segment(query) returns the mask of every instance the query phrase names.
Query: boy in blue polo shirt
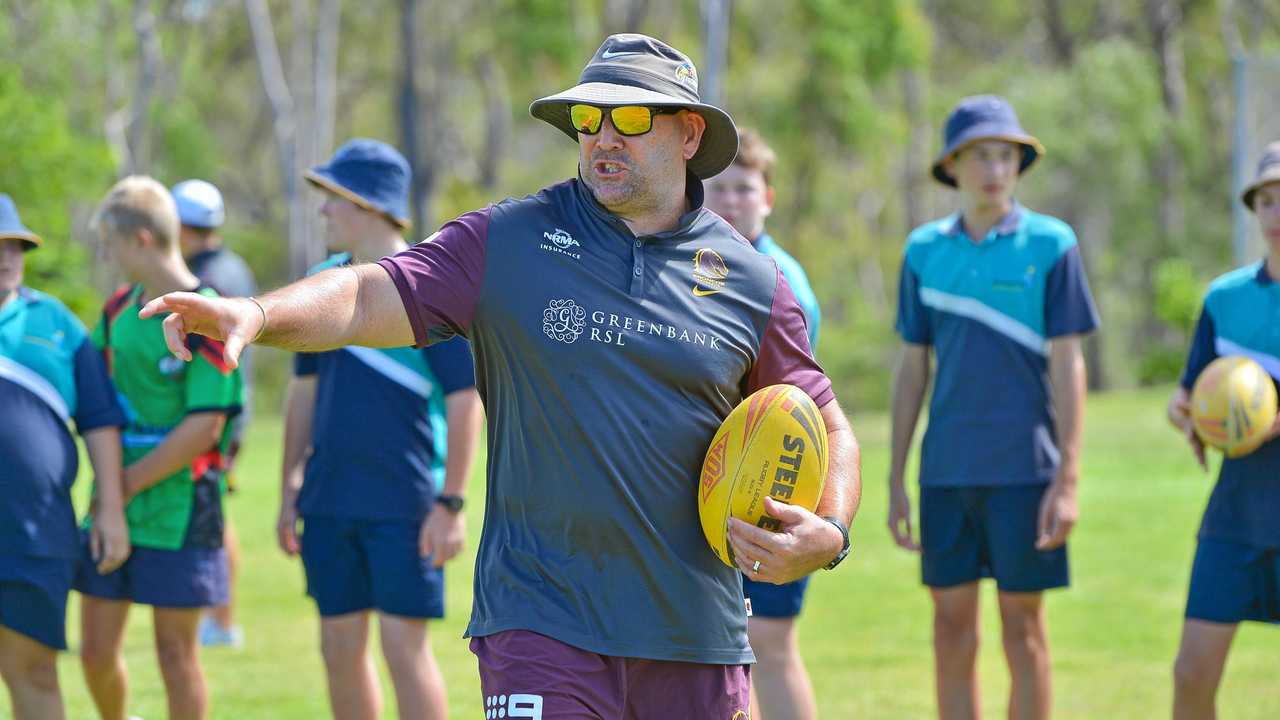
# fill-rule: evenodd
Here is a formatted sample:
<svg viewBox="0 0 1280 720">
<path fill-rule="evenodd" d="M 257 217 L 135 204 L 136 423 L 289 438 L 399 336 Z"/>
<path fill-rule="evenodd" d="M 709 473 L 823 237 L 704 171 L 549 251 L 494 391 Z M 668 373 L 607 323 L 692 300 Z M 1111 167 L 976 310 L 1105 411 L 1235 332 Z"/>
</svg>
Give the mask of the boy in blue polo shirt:
<svg viewBox="0 0 1280 720">
<path fill-rule="evenodd" d="M 1224 459 L 1200 528 L 1198 545 L 1193 564 L 1181 644 L 1174 669 L 1175 683 L 1174 719 L 1191 720 L 1216 717 L 1215 698 L 1235 632 L 1241 621 L 1280 623 L 1280 438 L 1279 417 L 1262 445 L 1243 457 Z M 1280 245 L 1280 141 L 1266 148 L 1255 179 L 1245 190 L 1241 200 L 1257 217 L 1267 244 L 1268 257 L 1217 278 L 1208 288 L 1181 382 L 1170 401 L 1167 415 L 1176 428 L 1185 433 L 1200 464 L 1206 467 L 1204 446 L 1192 429 L 1189 395 L 1199 374 L 1217 357 L 1242 355 L 1257 361 L 1280 386 Z"/>
<path fill-rule="evenodd" d="M 332 711 L 338 719 L 377 717 L 381 711 L 380 683 L 367 649 L 370 610 L 378 611 L 381 642 L 402 718 L 446 718 L 448 713 L 444 683 L 429 645 L 426 620 L 444 617 L 443 565 L 460 551 L 465 537 L 462 494 L 470 472 L 482 414 L 469 346 L 458 339 L 424 349 L 345 347 L 326 352 L 298 354 L 288 394 L 279 541 L 286 554 L 301 553 L 309 592 L 321 614 L 321 639 Z M 330 247 L 341 252 L 311 272 L 373 261 L 408 248 L 401 234 L 408 226 L 409 165 L 395 149 L 378 141 L 355 139 L 340 148 L 329 163 L 312 169 L 305 178 L 327 194 L 320 213 L 326 218 Z M 300 515 L 304 529 L 300 538 L 295 529 Z"/>
<path fill-rule="evenodd" d="M 111 572 L 128 557 L 129 545 L 121 494 L 120 428 L 125 421 L 102 359 L 79 320 L 55 298 L 22 285 L 25 253 L 39 247 L 43 240 L 24 226 L 10 197 L 0 193 L 0 408 L 0 559 L 0 674 L 9 690 L 14 717 L 20 720 L 64 718 L 56 667 L 56 651 L 66 649 L 65 610 L 80 547 L 70 491 L 78 470 L 78 455 L 68 424 L 72 419 L 84 442 L 95 473 L 94 522 L 91 543 L 97 572 Z"/>
<path fill-rule="evenodd" d="M 963 99 L 946 120 L 944 150 L 931 168 L 934 179 L 961 192 L 962 211 L 919 227 L 908 237 L 900 280 L 897 325 L 904 344 L 894 381 L 889 526 L 898 545 L 922 553 L 922 576 L 933 597 L 935 664 L 939 713 L 944 719 L 981 716 L 976 668 L 980 578 L 993 577 L 997 583 L 1005 652 L 1011 672 L 1010 717 L 1049 717 L 1051 672 L 1041 591 L 1069 584 L 1065 542 L 1076 520 L 1081 431 L 1086 381 L 1080 339 L 1099 325 L 1073 231 L 1060 220 L 1025 209 L 1013 200 L 1017 179 L 1044 151 L 1039 142 L 1022 129 L 1011 106 L 1000 97 L 981 96 Z M 931 348 L 938 361 L 920 468 L 920 542 L 915 541 L 904 477 L 908 452 L 929 378 Z"/>
<path fill-rule="evenodd" d="M 752 689 L 761 715 L 769 720 L 805 720 L 816 717 L 816 699 L 799 648 L 795 621 L 801 610 L 809 577 L 781 585 L 755 581 L 743 575 L 743 594 L 750 600 L 752 614 L 748 621 L 748 635 L 757 660 Z M 753 129 L 738 128 L 738 152 L 730 166 L 707 182 L 706 207 L 723 217 L 757 250 L 773 258 L 789 284 L 804 313 L 810 347 L 815 353 L 821 316 L 818 302 L 802 266 L 773 239 L 763 226 L 774 205 L 775 191 L 771 181 L 776 154 Z"/>
</svg>

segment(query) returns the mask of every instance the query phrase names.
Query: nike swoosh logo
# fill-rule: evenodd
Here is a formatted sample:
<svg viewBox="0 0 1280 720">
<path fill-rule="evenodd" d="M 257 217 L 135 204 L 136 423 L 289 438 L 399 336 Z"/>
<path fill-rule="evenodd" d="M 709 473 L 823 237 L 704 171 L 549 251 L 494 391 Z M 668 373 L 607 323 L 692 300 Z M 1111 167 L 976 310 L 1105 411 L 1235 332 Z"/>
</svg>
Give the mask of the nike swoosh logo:
<svg viewBox="0 0 1280 720">
<path fill-rule="evenodd" d="M 605 50 L 601 55 L 602 59 L 610 59 L 617 56 L 637 54 L 639 53 L 628 51 L 622 51 L 614 52 Z"/>
<path fill-rule="evenodd" d="M 696 285 L 692 287 L 692 294 L 697 297 L 704 297 L 716 294 L 722 292 L 722 289 L 715 289 L 709 290 L 701 288 Z"/>
</svg>

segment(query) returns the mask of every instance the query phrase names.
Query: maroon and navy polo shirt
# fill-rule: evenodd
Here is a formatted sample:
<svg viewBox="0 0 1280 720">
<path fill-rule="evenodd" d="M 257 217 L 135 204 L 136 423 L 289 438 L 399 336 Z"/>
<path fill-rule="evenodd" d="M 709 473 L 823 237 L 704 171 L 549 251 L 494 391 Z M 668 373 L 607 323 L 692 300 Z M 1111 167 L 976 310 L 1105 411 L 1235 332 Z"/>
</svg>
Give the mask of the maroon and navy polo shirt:
<svg viewBox="0 0 1280 720">
<path fill-rule="evenodd" d="M 773 258 L 758 252 L 718 216 L 702 207 L 702 183 L 687 176 L 689 210 L 672 231 L 637 237 L 577 179 L 461 216 L 422 243 L 380 262 L 400 291 L 419 345 L 460 333 L 470 339 L 488 419 L 488 497 L 475 574 L 473 612 L 467 634 L 480 637 L 515 628 L 536 632 L 605 655 L 723 664 L 751 663 L 739 574 L 716 559 L 701 532 L 695 495 L 703 454 L 722 420 L 751 391 L 777 382 L 798 385 L 822 407 L 834 399 L 830 382 L 811 355 L 803 313 Z"/>
</svg>

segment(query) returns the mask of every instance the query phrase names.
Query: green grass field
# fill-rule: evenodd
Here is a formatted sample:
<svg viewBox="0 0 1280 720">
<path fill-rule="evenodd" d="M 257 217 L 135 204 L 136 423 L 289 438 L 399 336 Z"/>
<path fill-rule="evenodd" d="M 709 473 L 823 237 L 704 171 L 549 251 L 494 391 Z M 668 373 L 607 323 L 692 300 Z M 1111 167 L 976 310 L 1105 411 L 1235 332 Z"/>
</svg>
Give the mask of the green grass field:
<svg viewBox="0 0 1280 720">
<path fill-rule="evenodd" d="M 1171 694 L 1170 667 L 1176 650 L 1195 534 L 1213 478 L 1200 473 L 1186 448 L 1163 421 L 1164 389 L 1092 397 L 1088 406 L 1081 521 L 1072 539 L 1073 588 L 1049 596 L 1057 718 L 1159 718 L 1168 716 Z M 893 546 L 885 526 L 888 418 L 871 414 L 852 417 L 864 451 L 865 500 L 853 530 L 854 554 L 836 573 L 820 573 L 811 586 L 800 628 L 805 656 L 816 686 L 821 718 L 926 718 L 933 710 L 928 599 L 918 580 L 918 560 Z M 246 549 L 240 588 L 240 617 L 248 638 L 244 651 L 208 650 L 203 655 L 213 698 L 213 717 L 240 720 L 297 718 L 310 720 L 328 715 L 314 608 L 305 596 L 301 566 L 275 549 L 274 536 L 279 460 L 279 422 L 267 418 L 256 423 L 240 473 L 241 491 L 227 502 Z M 476 665 L 461 635 L 469 609 L 473 553 L 480 528 L 483 482 L 476 477 L 468 511 L 469 553 L 448 567 L 449 618 L 432 626 L 432 642 L 448 683 L 452 718 L 483 718 Z M 1242 627 L 1229 662 L 1219 707 L 1224 718 L 1280 718 L 1280 637 L 1276 629 L 1254 624 Z M 133 693 L 132 711 L 147 720 L 165 717 L 164 695 L 152 650 L 149 609 L 136 608 L 132 617 L 126 647 Z M 986 590 L 981 668 L 986 717 L 1004 717 L 1007 684 L 992 587 Z M 75 656 L 66 654 L 59 669 L 71 719 L 95 717 Z M 78 608 L 73 598 L 69 626 L 73 649 L 77 640 Z M 394 700 L 383 674 L 388 717 L 394 717 Z"/>
</svg>

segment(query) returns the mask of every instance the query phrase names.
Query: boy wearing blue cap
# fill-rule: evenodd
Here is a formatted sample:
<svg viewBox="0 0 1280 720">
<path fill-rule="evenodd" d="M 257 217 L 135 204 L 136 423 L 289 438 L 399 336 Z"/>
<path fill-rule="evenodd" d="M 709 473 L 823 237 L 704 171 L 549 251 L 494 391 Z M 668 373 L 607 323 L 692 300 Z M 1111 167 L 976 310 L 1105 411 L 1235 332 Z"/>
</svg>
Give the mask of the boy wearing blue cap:
<svg viewBox="0 0 1280 720">
<path fill-rule="evenodd" d="M 301 554 L 309 590 L 321 616 L 321 640 L 332 712 L 338 720 L 377 717 L 383 704 L 376 669 L 367 650 L 370 610 L 377 610 L 382 646 L 402 718 L 444 718 L 448 713 L 444 682 L 428 642 L 427 620 L 444 617 L 443 565 L 459 553 L 465 539 L 463 493 L 471 468 L 482 414 L 469 347 L 459 338 L 424 349 L 344 347 L 325 352 L 297 354 L 287 401 L 279 542 L 286 554 Z M 326 221 L 329 246 L 338 253 L 311 272 L 379 259 L 408 248 L 401 234 L 408 226 L 409 166 L 396 149 L 375 140 L 355 139 L 340 147 L 330 161 L 307 172 L 305 178 L 327 196 L 320 210 Z M 301 516 L 302 536 L 295 530 Z"/>
<path fill-rule="evenodd" d="M 74 421 L 94 469 L 96 492 L 92 505 L 93 529 L 89 539 L 97 573 L 111 572 L 128 558 L 129 544 L 121 494 L 120 428 L 125 420 L 101 356 L 80 321 L 55 298 L 23 285 L 25 253 L 41 246 L 42 239 L 23 225 L 10 196 L 0 193 L 0 408 L 0 489 L 0 652 L 0 673 L 8 689 L 16 720 L 59 720 L 64 717 L 56 666 L 56 650 L 66 650 L 65 609 L 80 548 L 70 490 L 78 471 L 78 454 L 67 423 Z"/>
<path fill-rule="evenodd" d="M 1192 570 L 1181 643 L 1174 669 L 1175 693 L 1174 720 L 1196 720 L 1216 717 L 1215 700 L 1232 640 L 1241 621 L 1280 623 L 1280 424 L 1278 417 L 1262 445 L 1241 457 L 1225 457 L 1202 521 Z M 1280 242 L 1280 141 L 1266 147 L 1253 181 L 1243 190 L 1242 203 L 1257 216 L 1268 251 L 1266 258 L 1223 275 L 1211 283 L 1204 302 L 1181 382 L 1169 402 L 1168 419 L 1186 436 L 1201 466 L 1207 468 L 1204 445 L 1193 430 L 1190 414 L 1190 393 L 1200 373 L 1219 356 L 1246 356 L 1260 363 L 1280 389 Z"/>
<path fill-rule="evenodd" d="M 907 241 L 901 273 L 896 329 L 904 341 L 894 382 L 889 527 L 899 546 L 922 554 L 922 576 L 932 595 L 937 702 L 941 718 L 975 718 L 981 715 L 976 669 L 980 578 L 996 579 L 1005 652 L 1011 672 L 1010 718 L 1048 718 L 1051 676 L 1042 591 L 1069 584 L 1066 540 L 1078 517 L 1077 489 L 1086 380 L 1080 339 L 1099 325 L 1074 233 L 1063 221 L 1028 210 L 1013 199 L 1018 177 L 1044 152 L 1041 144 L 1022 129 L 1011 106 L 1001 97 L 982 96 L 963 99 L 947 118 L 944 149 L 931 169 L 936 181 L 960 191 L 962 211 L 914 229 Z M 907 457 L 930 374 L 930 350 L 938 358 L 928 426 L 923 442 L 920 472 L 920 540 L 914 539 L 905 480 Z"/>
<path fill-rule="evenodd" d="M 208 692 L 198 654 L 197 626 L 204 609 L 226 602 L 227 580 L 221 498 L 230 422 L 241 409 L 240 373 L 222 360 L 222 343 L 202 340 L 188 346 L 196 357 L 191 364 L 176 362 L 165 352 L 161 318 L 139 318 L 139 304 L 156 294 L 181 289 L 212 298 L 218 293 L 202 284 L 184 263 L 178 246 L 179 220 L 170 191 L 150 177 L 130 176 L 117 183 L 99 206 L 93 222 L 107 254 L 129 283 L 108 299 L 93 338 L 104 354 L 127 418 L 123 438 L 125 512 L 134 553 L 119 569 L 105 576 L 91 572 L 88 555 L 83 549 L 74 587 L 82 593 L 81 658 L 86 680 L 100 714 L 105 718 L 123 718 L 127 705 L 127 674 L 121 651 L 129 611 L 134 603 L 152 606 L 156 653 L 172 718 L 205 718 L 208 712 Z"/>
<path fill-rule="evenodd" d="M 190 179 L 176 184 L 172 190 L 181 225 L 179 239 L 183 256 L 189 268 L 202 282 L 226 296 L 250 296 L 256 294 L 257 287 L 253 272 L 243 258 L 225 246 L 219 230 L 225 220 L 225 210 L 222 195 L 216 186 L 204 180 Z M 243 647 L 243 629 L 235 623 L 235 592 L 240 564 L 240 547 L 231 517 L 225 515 L 224 544 L 228 568 L 228 602 L 212 609 L 202 618 L 199 632 L 201 644 L 205 646 L 227 646 L 238 648 Z M 241 450 L 252 407 L 252 352 L 243 356 L 240 368 L 243 392 L 243 410 L 231 423 L 231 443 L 228 450 L 225 473 L 228 494 L 236 490 L 234 469 L 235 460 Z"/>
</svg>

